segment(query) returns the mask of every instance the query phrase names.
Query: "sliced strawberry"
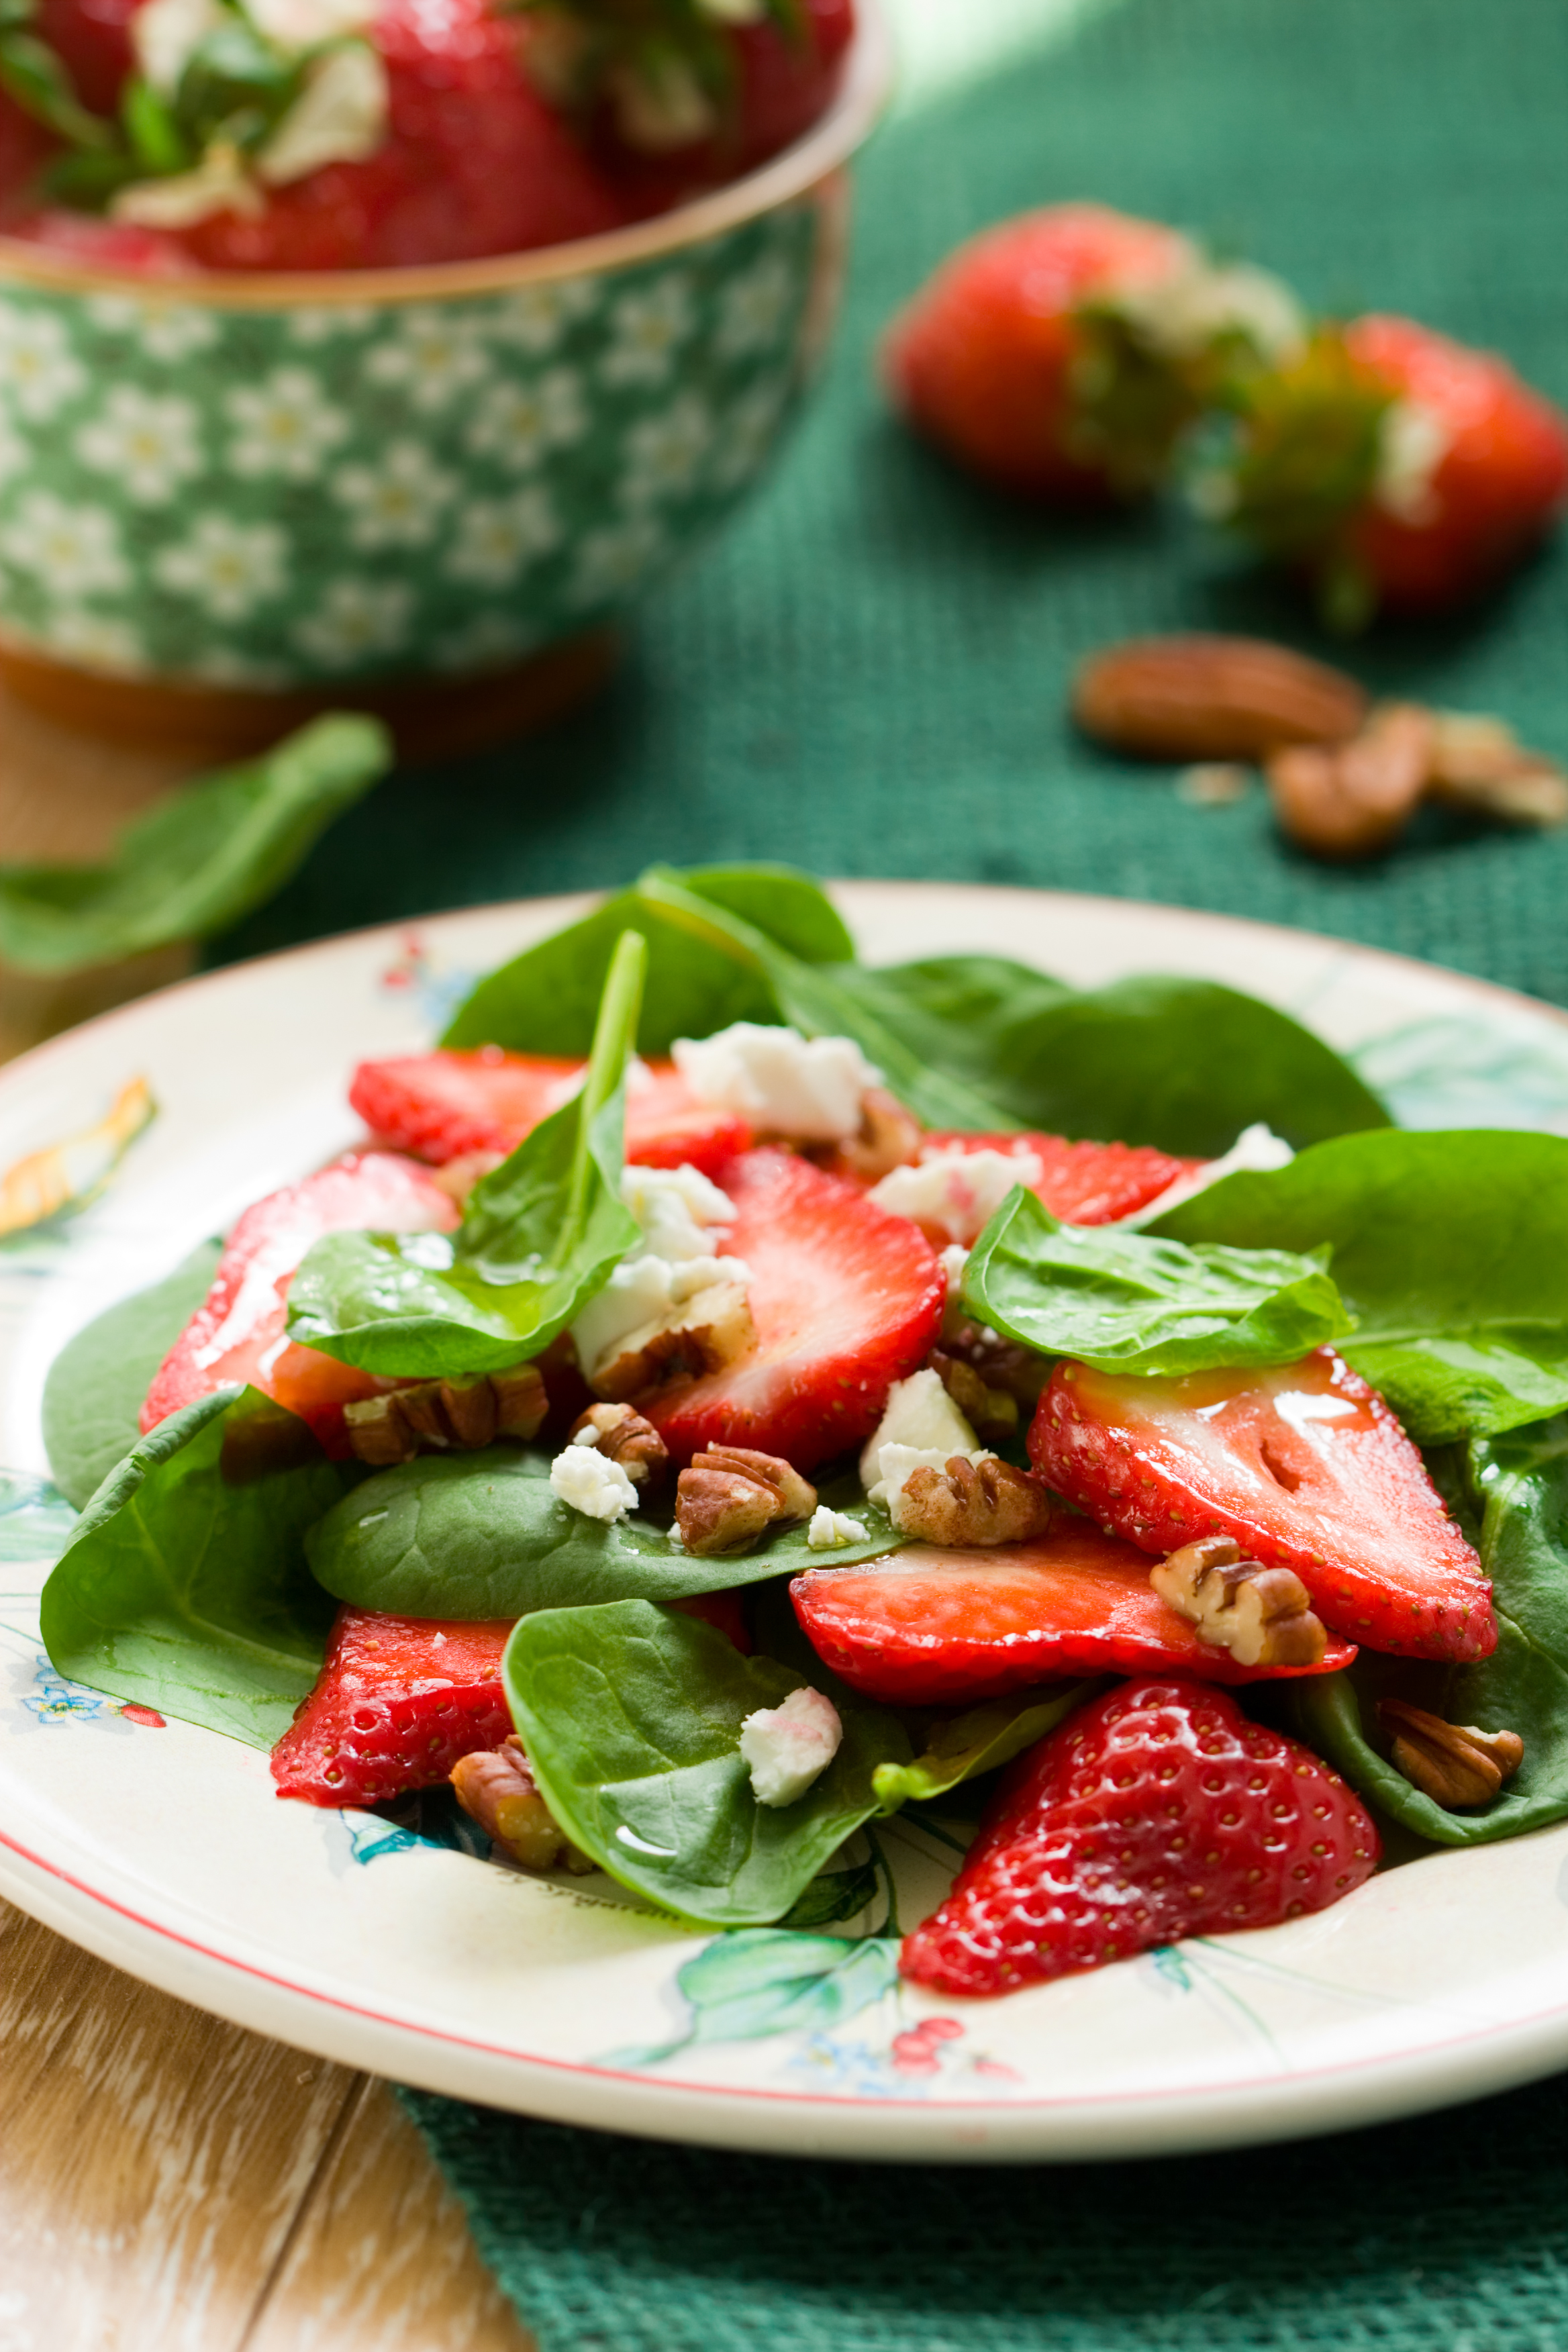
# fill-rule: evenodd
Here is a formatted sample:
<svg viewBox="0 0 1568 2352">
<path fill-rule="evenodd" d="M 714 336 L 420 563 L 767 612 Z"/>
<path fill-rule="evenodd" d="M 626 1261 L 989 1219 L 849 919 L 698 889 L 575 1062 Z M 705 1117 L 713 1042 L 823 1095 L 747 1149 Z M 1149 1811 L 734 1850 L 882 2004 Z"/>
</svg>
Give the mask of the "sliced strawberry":
<svg viewBox="0 0 1568 2352">
<path fill-rule="evenodd" d="M 1016 1762 L 1001 1784 L 950 1895 L 934 1916 L 904 1939 L 901 1972 L 944 1993 L 987 1996 L 1107 1962 L 1183 1937 L 1274 1925 L 1342 1899 L 1371 1874 L 1381 1852 L 1373 1822 L 1345 1785 L 1302 1746 L 1247 1719 L 1229 1696 L 1192 1679 L 1166 1677 L 1126 1684 L 1076 1712 Z"/>
<path fill-rule="evenodd" d="M 349 1230 L 403 1232 L 451 1230 L 459 1221 L 455 1203 L 414 1160 L 386 1153 L 352 1154 L 298 1183 L 267 1196 L 244 1213 L 233 1229 L 208 1294 L 156 1373 L 142 1410 L 140 1426 L 146 1433 L 170 1413 L 230 1381 L 248 1382 L 303 1415 L 332 1454 L 343 1454 L 342 1402 L 393 1385 L 286 1340 L 283 1289 L 312 1243 L 327 1233 Z"/>
<path fill-rule="evenodd" d="M 890 1384 L 921 1366 L 940 1328 L 945 1294 L 943 1270 L 917 1226 L 875 1208 L 856 1187 L 783 1150 L 761 1148 L 721 1165 L 715 1178 L 737 1207 L 725 1251 L 750 1267 L 749 1299 L 757 1341 L 747 1355 L 720 1372 L 657 1391 L 638 1402 L 680 1464 L 709 1444 L 737 1444 L 784 1456 L 804 1470 L 863 1441 L 878 1424 Z"/>
<path fill-rule="evenodd" d="M 1200 1641 L 1194 1627 L 1152 1589 L 1149 1554 L 1101 1533 L 1088 1520 L 1059 1517 L 1048 1536 L 1027 1542 L 973 1550 L 916 1545 L 871 1564 L 814 1570 L 794 1580 L 790 1593 L 800 1622 L 821 1658 L 852 1687 L 884 1701 L 910 1706 L 967 1705 L 1057 1676 L 1168 1671 L 1230 1684 L 1344 1667 L 1357 1655 L 1353 1645 L 1334 1642 L 1319 1665 L 1307 1668 L 1241 1667 L 1224 1650 Z"/>
<path fill-rule="evenodd" d="M 1416 1450 L 1382 1399 L 1327 1346 L 1298 1362 L 1264 1370 L 1215 1370 L 1176 1379 L 1115 1377 L 1070 1361 L 1058 1364 L 1029 1433 L 1030 1457 L 1056 1489 L 1146 1551 L 1166 1553 L 1204 1534 L 1226 1533 L 1263 1564 L 1294 1569 L 1322 1621 L 1350 1639 L 1392 1654 L 1471 1660 L 1489 1654 L 1497 1643 L 1489 1586 L 1476 1554 L 1447 1514 Z"/>
<path fill-rule="evenodd" d="M 512 1621 L 466 1623 L 391 1616 L 346 1606 L 339 1611 L 319 1680 L 272 1752 L 271 1768 L 280 1795 L 326 1806 L 368 1806 L 446 1781 L 459 1759 L 477 1750 L 497 1748 L 514 1730 L 500 1678 L 500 1662 Z"/>
<path fill-rule="evenodd" d="M 1133 1147 L 1120 1142 L 1076 1141 L 1044 1131 L 992 1135 L 952 1132 L 931 1134 L 924 1147 L 967 1151 L 993 1150 L 1019 1156 L 1031 1154 L 1041 1162 L 1041 1175 L 1030 1185 L 1051 1214 L 1067 1223 L 1089 1226 L 1113 1223 L 1136 1213 L 1178 1181 L 1196 1173 L 1206 1162 L 1171 1155 L 1152 1147 Z"/>
<path fill-rule="evenodd" d="M 571 1098 L 582 1084 L 586 1063 L 565 1058 L 511 1055 L 488 1045 L 472 1051 L 447 1050 L 359 1065 L 350 1087 L 350 1103 L 378 1138 L 439 1165 L 479 1152 L 510 1153 L 539 1122 Z M 628 1089 L 626 1123 L 626 1158 L 636 1164 L 668 1167 L 689 1164 L 710 1175 L 720 1161 L 750 1148 L 750 1129 L 737 1114 L 700 1102 L 672 1065 L 665 1062 L 636 1074 Z"/>
</svg>

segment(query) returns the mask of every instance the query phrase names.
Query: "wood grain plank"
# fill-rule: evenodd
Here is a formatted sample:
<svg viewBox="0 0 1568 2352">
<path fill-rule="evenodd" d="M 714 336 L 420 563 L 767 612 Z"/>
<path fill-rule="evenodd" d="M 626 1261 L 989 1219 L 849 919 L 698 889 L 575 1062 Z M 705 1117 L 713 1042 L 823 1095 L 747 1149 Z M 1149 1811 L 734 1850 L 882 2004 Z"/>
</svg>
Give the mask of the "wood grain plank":
<svg viewBox="0 0 1568 2352">
<path fill-rule="evenodd" d="M 227 2352 L 240 2344 L 311 2185 L 335 2124 L 363 2078 L 221 2022 L 138 1983 L 0 1904 L 0 2268 L 9 2342 L 55 2352 Z"/>
<path fill-rule="evenodd" d="M 243 2352 L 531 2352 L 532 2340 L 480 2262 L 460 2207 L 444 2184 L 416 2131 L 384 2084 L 367 2080 L 355 2095 Z"/>
</svg>

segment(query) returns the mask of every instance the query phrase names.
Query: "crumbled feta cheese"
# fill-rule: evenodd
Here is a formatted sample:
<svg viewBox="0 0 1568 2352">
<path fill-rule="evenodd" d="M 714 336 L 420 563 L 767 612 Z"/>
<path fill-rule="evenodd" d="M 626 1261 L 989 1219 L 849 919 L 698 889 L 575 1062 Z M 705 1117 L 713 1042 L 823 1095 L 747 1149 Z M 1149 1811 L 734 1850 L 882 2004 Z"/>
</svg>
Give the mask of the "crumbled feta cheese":
<svg viewBox="0 0 1568 2352">
<path fill-rule="evenodd" d="M 974 1430 L 953 1402 L 937 1372 L 927 1368 L 891 1386 L 879 1426 L 862 1452 L 859 1464 L 860 1481 L 874 1501 L 883 1499 L 876 1491 L 884 1476 L 880 1453 L 887 1445 L 938 1451 L 942 1463 L 952 1454 L 971 1453 L 979 1444 Z"/>
<path fill-rule="evenodd" d="M 153 228 L 178 229 L 190 226 L 226 210 L 254 219 L 265 210 L 265 197 L 249 173 L 239 150 L 228 141 L 214 140 L 193 170 L 131 183 L 118 189 L 108 206 L 111 218 Z"/>
<path fill-rule="evenodd" d="M 743 1290 L 752 1278 L 750 1266 L 742 1259 L 708 1255 L 670 1262 L 660 1256 L 645 1255 L 625 1261 L 613 1271 L 605 1286 L 588 1304 L 570 1328 L 580 1363 L 591 1382 L 596 1370 L 632 1335 L 661 1323 L 702 1290 L 721 1283 L 734 1283 Z"/>
<path fill-rule="evenodd" d="M 1292 1148 L 1263 1123 L 1256 1123 L 1245 1129 L 1224 1156 L 1207 1163 L 1190 1176 L 1178 1179 L 1129 1219 L 1120 1222 L 1142 1225 L 1231 1174 L 1238 1172 L 1272 1172 L 1289 1164 L 1295 1156 Z"/>
<path fill-rule="evenodd" d="M 668 1261 L 694 1259 L 710 1255 L 714 1227 L 727 1227 L 737 1214 L 731 1198 L 695 1168 L 684 1165 L 673 1170 L 636 1166 L 626 1167 L 621 1181 L 621 1199 L 642 1230 L 646 1254 Z"/>
<path fill-rule="evenodd" d="M 836 1512 L 826 1505 L 818 1504 L 806 1528 L 806 1542 L 813 1549 L 829 1549 L 866 1540 L 868 1531 L 864 1523 L 848 1515 Z"/>
<path fill-rule="evenodd" d="M 624 1467 L 590 1446 L 573 1442 L 552 1460 L 549 1481 L 557 1497 L 592 1519 L 606 1522 L 619 1521 L 637 1506 L 637 1491 Z"/>
<path fill-rule="evenodd" d="M 962 1454 L 973 1465 L 996 1458 L 992 1450 L 974 1445 L 967 1449 L 955 1446 L 917 1446 L 896 1444 L 883 1446 L 880 1458 L 880 1477 L 868 1497 L 888 1511 L 896 1528 L 902 1528 L 900 1507 L 905 1487 L 913 1471 L 923 1467 L 943 1472 L 949 1460 Z"/>
<path fill-rule="evenodd" d="M 878 1207 L 947 1234 L 953 1244 L 972 1244 L 1014 1186 L 1037 1184 L 1043 1171 L 1039 1156 L 1026 1150 L 966 1151 L 960 1148 L 926 1147 L 918 1164 L 894 1169 L 871 1189 L 868 1197 Z"/>
<path fill-rule="evenodd" d="M 793 1691 L 778 1708 L 756 1710 L 743 1719 L 739 1749 L 750 1770 L 752 1788 L 759 1803 L 773 1808 L 787 1806 L 803 1795 L 835 1757 L 843 1738 L 843 1727 L 836 1708 L 825 1695 L 806 1685 Z"/>
<path fill-rule="evenodd" d="M 672 1048 L 675 1063 L 698 1099 L 739 1112 L 762 1130 L 802 1140 L 839 1141 L 859 1133 L 863 1119 L 862 1097 L 881 1076 L 851 1040 L 842 1037 L 805 1038 L 792 1027 L 738 1023 L 705 1040 L 677 1039 Z"/>
</svg>

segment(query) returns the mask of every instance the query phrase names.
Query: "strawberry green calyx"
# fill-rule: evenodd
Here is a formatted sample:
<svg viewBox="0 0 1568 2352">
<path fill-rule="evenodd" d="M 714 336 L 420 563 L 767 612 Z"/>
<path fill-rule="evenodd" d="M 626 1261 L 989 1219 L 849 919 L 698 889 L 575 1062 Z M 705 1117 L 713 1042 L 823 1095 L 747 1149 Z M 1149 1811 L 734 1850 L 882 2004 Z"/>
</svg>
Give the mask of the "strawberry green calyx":
<svg viewBox="0 0 1568 2352">
<path fill-rule="evenodd" d="M 731 34 L 738 28 L 768 22 L 795 44 L 804 41 L 805 27 L 801 0 L 512 0 L 531 25 L 527 58 L 530 73 L 543 98 L 584 119 L 606 104 L 627 144 L 650 155 L 671 152 L 709 138 L 732 136 L 738 126 L 739 82 Z"/>
<path fill-rule="evenodd" d="M 1299 355 L 1237 385 L 1227 403 L 1233 417 L 1228 448 L 1218 463 L 1194 476 L 1191 493 L 1200 512 L 1232 528 L 1268 559 L 1309 572 L 1325 623 L 1347 634 L 1365 625 L 1375 604 L 1374 583 L 1351 545 L 1352 525 L 1379 494 L 1386 467 L 1388 434 L 1400 401 L 1396 388 L 1353 355 L 1340 326 L 1321 326 Z"/>
</svg>

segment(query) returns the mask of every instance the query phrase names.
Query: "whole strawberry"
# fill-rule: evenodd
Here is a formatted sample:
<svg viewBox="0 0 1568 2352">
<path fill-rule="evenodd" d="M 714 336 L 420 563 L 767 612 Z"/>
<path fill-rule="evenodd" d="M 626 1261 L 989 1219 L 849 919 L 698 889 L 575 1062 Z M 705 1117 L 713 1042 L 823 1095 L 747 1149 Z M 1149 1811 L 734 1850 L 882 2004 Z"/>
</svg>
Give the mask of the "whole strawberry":
<svg viewBox="0 0 1568 2352">
<path fill-rule="evenodd" d="M 1233 446 L 1225 459 L 1194 484 L 1199 505 L 1248 539 L 1263 554 L 1306 574 L 1329 624 L 1349 630 L 1363 625 L 1376 612 L 1428 614 L 1468 603 L 1514 567 L 1545 534 L 1568 493 L 1568 419 L 1495 355 L 1470 350 L 1405 319 L 1373 315 L 1320 330 L 1306 348 L 1278 369 L 1256 375 L 1240 392 Z"/>
<path fill-rule="evenodd" d="M 1301 338 L 1300 316 L 1285 288 L 1256 269 L 1215 268 L 1178 231 L 1092 205 L 1065 205 L 1033 212 L 988 230 L 956 250 L 890 326 L 882 352 L 883 373 L 893 401 L 911 423 L 962 463 L 1006 488 L 1031 495 L 1079 503 L 1145 490 L 1166 472 L 1176 443 L 1222 378 L 1295 349 Z"/>
<path fill-rule="evenodd" d="M 946 1902 L 903 1942 L 901 1972 L 945 1994 L 994 1995 L 1194 1935 L 1269 1926 L 1334 1903 L 1365 1881 L 1379 1860 L 1379 1840 L 1368 1814 L 1342 1782 L 1302 1746 L 1248 1719 L 1231 1698 L 1208 1685 L 1173 1676 L 1127 1683 L 1071 1716 L 1006 1773 Z"/>
</svg>

